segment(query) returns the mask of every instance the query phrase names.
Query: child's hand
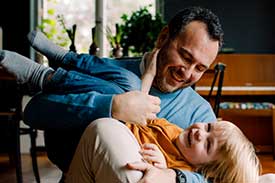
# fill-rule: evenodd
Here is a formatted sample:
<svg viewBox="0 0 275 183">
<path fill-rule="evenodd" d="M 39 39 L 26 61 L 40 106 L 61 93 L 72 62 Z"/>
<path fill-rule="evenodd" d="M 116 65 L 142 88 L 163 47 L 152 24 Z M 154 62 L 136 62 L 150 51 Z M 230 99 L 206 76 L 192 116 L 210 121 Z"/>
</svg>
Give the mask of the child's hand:
<svg viewBox="0 0 275 183">
<path fill-rule="evenodd" d="M 158 49 L 154 49 L 146 58 L 145 61 L 146 59 L 145 67 L 145 71 L 142 76 L 142 86 L 141 88 L 142 92 L 148 93 L 152 85 L 154 78 L 156 74 L 157 66 L 157 56 L 159 51 Z"/>
<path fill-rule="evenodd" d="M 160 49 L 154 49 L 148 56 L 146 59 L 145 68 L 145 73 L 148 74 L 152 74 L 150 75 L 154 76 L 156 75 L 157 65 L 157 57 L 159 50 Z"/>
<path fill-rule="evenodd" d="M 167 168 L 166 161 L 165 157 L 164 156 L 160 150 L 157 146 L 157 145 L 150 143 L 146 143 L 142 145 L 142 150 L 141 148 L 140 153 L 146 161 L 152 163 L 155 167 L 160 168 Z"/>
</svg>

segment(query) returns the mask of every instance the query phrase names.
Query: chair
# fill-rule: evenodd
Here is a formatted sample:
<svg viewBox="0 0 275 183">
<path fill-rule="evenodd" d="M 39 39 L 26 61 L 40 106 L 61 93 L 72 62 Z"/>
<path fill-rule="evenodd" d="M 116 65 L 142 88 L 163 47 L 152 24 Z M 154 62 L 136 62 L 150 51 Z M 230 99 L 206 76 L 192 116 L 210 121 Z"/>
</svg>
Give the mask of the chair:
<svg viewBox="0 0 275 183">
<path fill-rule="evenodd" d="M 216 63 L 214 67 L 215 68 L 207 70 L 205 74 L 203 75 L 207 75 L 206 80 L 210 79 L 211 86 L 210 87 L 209 93 L 205 97 L 207 101 L 208 101 L 212 104 L 213 110 L 216 116 L 219 117 L 220 102 L 222 91 L 224 77 L 224 73 L 226 66 L 226 65 L 220 62 Z M 215 87 L 217 87 L 217 91 L 215 93 L 214 100 L 212 100 L 214 93 L 213 95 L 213 91 Z M 192 85 L 192 87 L 195 91 L 196 89 L 196 84 Z M 217 82 L 218 80 L 218 84 Z"/>
<path fill-rule="evenodd" d="M 22 102 L 23 96 L 22 87 L 16 82 L 15 78 L 10 75 L 1 68 L 0 69 L 0 102 L 1 100 L 0 107 L 0 129 L 5 132 L 4 134 L 5 142 L 6 140 L 5 146 L 8 152 L 10 160 L 10 163 L 15 165 L 17 182 L 22 183 L 23 182 L 22 171 L 21 155 L 20 148 L 20 135 L 24 135 L 26 134 L 30 135 L 31 143 L 31 147 L 30 149 L 33 169 L 36 181 L 40 183 L 36 154 L 36 144 L 37 130 L 28 127 L 24 128 L 20 128 L 20 122 L 22 119 Z M 1 142 L 0 146 L 3 144 Z"/>
<path fill-rule="evenodd" d="M 214 112 L 217 117 L 219 116 L 220 100 L 222 92 L 223 83 L 224 75 L 224 71 L 226 67 L 226 65 L 220 62 L 216 64 L 214 68 L 214 76 L 209 93 L 207 97 L 207 99 L 209 102 L 212 95 L 213 90 L 216 83 L 218 77 L 217 93 L 216 93 L 214 102 L 213 107 Z"/>
</svg>

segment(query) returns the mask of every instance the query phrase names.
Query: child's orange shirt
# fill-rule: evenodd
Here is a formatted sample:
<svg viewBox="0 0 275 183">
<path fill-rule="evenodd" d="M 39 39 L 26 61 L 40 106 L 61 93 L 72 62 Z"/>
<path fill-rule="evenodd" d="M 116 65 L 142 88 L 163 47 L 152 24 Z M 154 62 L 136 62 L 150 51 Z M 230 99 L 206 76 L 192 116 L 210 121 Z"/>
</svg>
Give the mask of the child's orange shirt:
<svg viewBox="0 0 275 183">
<path fill-rule="evenodd" d="M 187 162 L 176 146 L 175 142 L 177 138 L 183 130 L 177 126 L 171 123 L 164 119 L 156 119 L 154 120 L 148 120 L 146 126 L 144 126 L 133 124 L 126 123 L 126 125 L 132 132 L 135 136 L 139 143 L 139 144 L 150 143 L 156 144 L 159 148 L 165 157 L 166 159 L 168 169 L 169 168 L 174 168 L 186 170 L 193 170 L 192 166 L 189 164 Z"/>
</svg>

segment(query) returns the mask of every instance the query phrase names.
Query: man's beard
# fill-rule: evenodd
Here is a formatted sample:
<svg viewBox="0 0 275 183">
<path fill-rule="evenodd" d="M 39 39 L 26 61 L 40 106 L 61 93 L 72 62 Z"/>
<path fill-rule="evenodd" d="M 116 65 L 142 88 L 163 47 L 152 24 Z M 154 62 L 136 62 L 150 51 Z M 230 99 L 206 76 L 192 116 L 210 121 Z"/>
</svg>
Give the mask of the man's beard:
<svg viewBox="0 0 275 183">
<path fill-rule="evenodd" d="M 163 93 L 170 93 L 175 91 L 179 89 L 180 88 L 176 88 L 170 85 L 166 82 L 165 78 L 160 77 L 156 76 L 158 77 L 155 77 L 154 85 L 157 89 Z"/>
<path fill-rule="evenodd" d="M 176 87 L 171 85 L 167 82 L 165 78 L 161 77 L 160 75 L 156 75 L 156 76 L 153 82 L 153 86 L 163 93 L 169 93 L 177 91 L 177 90 L 185 88 L 191 86 L 191 83 L 190 82 L 186 83 L 187 84 L 180 87 Z"/>
</svg>

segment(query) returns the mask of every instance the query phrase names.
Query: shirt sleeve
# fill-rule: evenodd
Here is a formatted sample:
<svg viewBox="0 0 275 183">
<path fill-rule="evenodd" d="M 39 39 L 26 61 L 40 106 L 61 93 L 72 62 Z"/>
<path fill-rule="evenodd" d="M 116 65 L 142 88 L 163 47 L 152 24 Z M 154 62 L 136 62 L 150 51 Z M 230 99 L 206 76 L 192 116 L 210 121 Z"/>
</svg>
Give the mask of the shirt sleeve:
<svg viewBox="0 0 275 183">
<path fill-rule="evenodd" d="M 208 181 L 200 174 L 195 172 L 193 172 L 181 170 L 181 172 L 185 175 L 186 183 L 212 183 Z"/>
</svg>

